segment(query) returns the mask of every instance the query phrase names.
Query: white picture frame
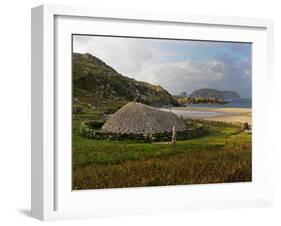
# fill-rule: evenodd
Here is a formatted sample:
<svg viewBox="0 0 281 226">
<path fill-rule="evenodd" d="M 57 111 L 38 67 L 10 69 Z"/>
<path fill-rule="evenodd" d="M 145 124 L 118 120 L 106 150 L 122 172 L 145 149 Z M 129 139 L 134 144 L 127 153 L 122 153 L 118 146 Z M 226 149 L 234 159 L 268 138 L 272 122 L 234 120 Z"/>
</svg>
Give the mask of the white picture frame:
<svg viewBox="0 0 281 226">
<path fill-rule="evenodd" d="M 79 7 L 48 5 L 44 5 L 32 9 L 32 187 L 31 213 L 33 217 L 43 220 L 49 220 L 123 215 L 192 210 L 199 209 L 260 206 L 271 205 L 273 201 L 273 166 L 272 151 L 269 147 L 266 138 L 266 127 L 267 109 L 259 103 L 270 94 L 272 89 L 273 47 L 273 24 L 272 20 L 245 18 L 174 14 L 168 13 L 138 12 L 94 9 Z M 255 150 L 253 158 L 254 173 L 253 182 L 244 184 L 238 183 L 219 185 L 192 185 L 145 188 L 111 189 L 95 191 L 73 191 L 69 188 L 71 171 L 68 164 L 71 160 L 71 148 L 59 131 L 62 126 L 70 133 L 71 127 L 68 123 L 69 117 L 61 117 L 64 111 L 68 111 L 70 101 L 69 95 L 71 71 L 69 58 L 70 40 L 69 35 L 76 32 L 87 33 L 88 27 L 96 26 L 96 33 L 117 34 L 113 23 L 119 23 L 121 28 L 123 23 L 136 28 L 127 33 L 120 28 L 120 34 L 126 36 L 141 34 L 149 36 L 153 36 L 153 30 L 149 26 L 175 27 L 175 29 L 164 29 L 160 36 L 180 36 L 177 26 L 194 28 L 191 39 L 205 39 L 208 35 L 210 40 L 246 40 L 257 44 L 253 47 L 264 56 L 256 58 L 253 68 L 253 101 L 253 135 L 253 150 Z M 211 33 L 211 29 L 217 29 L 216 33 Z M 105 19 L 108 24 L 101 26 Z M 112 31 L 102 30 L 107 28 L 112 28 Z M 62 161 L 62 155 L 65 156 L 65 162 Z M 80 203 L 86 203 L 82 209 Z M 61 87 L 63 81 L 66 88 Z M 63 152 L 61 147 L 66 147 Z M 254 100 L 258 98 L 260 102 Z"/>
</svg>

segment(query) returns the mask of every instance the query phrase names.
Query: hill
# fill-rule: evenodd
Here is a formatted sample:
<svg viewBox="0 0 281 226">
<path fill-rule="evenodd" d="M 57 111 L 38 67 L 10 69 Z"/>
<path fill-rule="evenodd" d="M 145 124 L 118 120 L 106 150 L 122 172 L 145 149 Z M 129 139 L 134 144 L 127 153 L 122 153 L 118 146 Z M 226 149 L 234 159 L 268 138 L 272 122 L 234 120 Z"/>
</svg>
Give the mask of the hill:
<svg viewBox="0 0 281 226">
<path fill-rule="evenodd" d="M 73 53 L 72 63 L 73 65 L 73 97 L 87 103 L 97 106 L 107 102 L 108 101 L 131 101 L 135 99 L 139 102 L 154 106 L 171 105 L 178 106 L 177 102 L 168 91 L 157 85 L 153 85 L 146 82 L 143 82 L 124 76 L 98 58 L 88 53 L 85 54 Z"/>
<path fill-rule="evenodd" d="M 211 98 L 224 99 L 241 98 L 239 94 L 235 91 L 226 91 L 228 90 L 222 91 L 214 89 L 204 88 L 206 89 L 199 89 L 192 92 L 189 96 L 189 97 L 196 98 Z"/>
</svg>

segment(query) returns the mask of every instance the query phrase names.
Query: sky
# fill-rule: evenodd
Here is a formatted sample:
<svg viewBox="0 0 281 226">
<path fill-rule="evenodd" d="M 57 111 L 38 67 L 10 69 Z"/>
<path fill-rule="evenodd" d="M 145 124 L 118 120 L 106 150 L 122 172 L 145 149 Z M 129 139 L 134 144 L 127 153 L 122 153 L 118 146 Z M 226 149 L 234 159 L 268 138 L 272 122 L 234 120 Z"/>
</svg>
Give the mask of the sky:
<svg viewBox="0 0 281 226">
<path fill-rule="evenodd" d="M 225 90 L 236 91 L 244 98 L 251 98 L 252 64 L 252 45 L 248 43 L 222 42 L 179 40 L 155 39 L 132 38 L 95 36 L 73 35 L 73 52 L 80 53 L 89 53 L 99 58 L 107 64 L 123 75 L 138 80 L 161 86 L 172 94 L 177 95 L 184 91 L 188 94 L 197 89 L 204 88 L 212 88 L 220 90 Z"/>
</svg>

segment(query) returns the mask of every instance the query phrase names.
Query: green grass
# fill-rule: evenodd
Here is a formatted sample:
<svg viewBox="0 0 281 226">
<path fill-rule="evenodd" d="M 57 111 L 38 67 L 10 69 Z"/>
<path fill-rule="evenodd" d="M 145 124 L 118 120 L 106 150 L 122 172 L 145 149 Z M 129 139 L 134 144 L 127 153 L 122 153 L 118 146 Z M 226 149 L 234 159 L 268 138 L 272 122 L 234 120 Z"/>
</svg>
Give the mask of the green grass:
<svg viewBox="0 0 281 226">
<path fill-rule="evenodd" d="M 94 140 L 80 137 L 74 127 L 73 142 L 73 189 L 80 189 L 147 186 L 179 184 L 191 184 L 214 183 L 245 181 L 251 181 L 251 135 L 240 131 L 239 127 L 230 124 L 210 122 L 204 122 L 210 132 L 207 136 L 196 139 L 184 141 L 178 141 L 175 146 L 168 143 L 164 144 L 157 144 L 139 143 L 132 141 L 122 141 Z"/>
</svg>

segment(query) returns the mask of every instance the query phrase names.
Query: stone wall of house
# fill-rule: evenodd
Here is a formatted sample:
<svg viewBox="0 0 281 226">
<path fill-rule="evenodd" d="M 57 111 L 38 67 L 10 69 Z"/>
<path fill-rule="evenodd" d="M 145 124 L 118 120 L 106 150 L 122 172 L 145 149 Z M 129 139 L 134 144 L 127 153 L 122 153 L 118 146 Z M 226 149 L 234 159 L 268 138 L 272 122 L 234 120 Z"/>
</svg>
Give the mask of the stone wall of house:
<svg viewBox="0 0 281 226">
<path fill-rule="evenodd" d="M 155 132 L 148 135 L 140 134 L 134 134 L 132 133 L 128 134 L 112 133 L 94 129 L 90 127 L 87 123 L 81 123 L 80 130 L 80 134 L 84 137 L 88 137 L 86 138 L 101 140 L 99 139 L 118 140 L 134 140 L 147 143 L 154 142 L 158 142 L 171 141 L 172 137 L 172 132 L 161 132 L 157 133 Z M 176 140 L 180 141 L 181 140 L 187 140 L 201 137 L 202 136 L 207 134 L 208 132 L 207 128 L 200 124 L 196 127 L 192 128 L 190 128 L 184 131 L 180 131 L 176 132 Z"/>
</svg>

